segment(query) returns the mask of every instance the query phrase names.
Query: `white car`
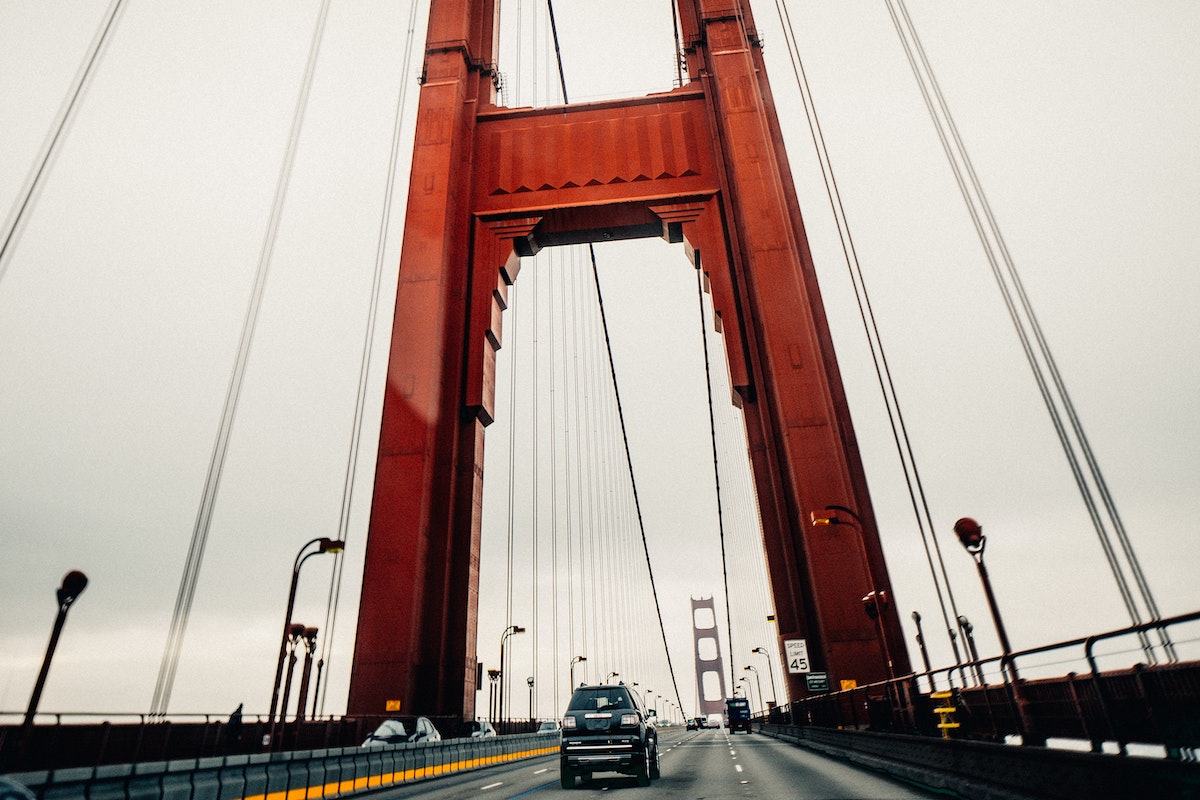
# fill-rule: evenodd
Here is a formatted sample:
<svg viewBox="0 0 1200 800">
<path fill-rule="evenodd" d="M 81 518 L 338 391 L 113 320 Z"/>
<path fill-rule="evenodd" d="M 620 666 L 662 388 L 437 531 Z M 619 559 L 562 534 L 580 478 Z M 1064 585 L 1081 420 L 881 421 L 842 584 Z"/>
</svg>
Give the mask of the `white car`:
<svg viewBox="0 0 1200 800">
<path fill-rule="evenodd" d="M 373 747 L 413 742 L 440 741 L 442 737 L 430 720 L 424 717 L 409 718 L 412 731 L 410 732 L 403 721 L 396 719 L 390 719 L 385 721 L 362 743 L 361 747 Z"/>
<path fill-rule="evenodd" d="M 485 720 L 478 720 L 464 723 L 460 733 L 460 737 L 465 738 L 484 738 L 497 736 L 497 732 L 491 723 Z"/>
<path fill-rule="evenodd" d="M 545 735 L 558 734 L 561 732 L 559 722 L 551 720 L 553 721 L 545 721 L 541 722 L 536 732 L 538 735 Z"/>
</svg>

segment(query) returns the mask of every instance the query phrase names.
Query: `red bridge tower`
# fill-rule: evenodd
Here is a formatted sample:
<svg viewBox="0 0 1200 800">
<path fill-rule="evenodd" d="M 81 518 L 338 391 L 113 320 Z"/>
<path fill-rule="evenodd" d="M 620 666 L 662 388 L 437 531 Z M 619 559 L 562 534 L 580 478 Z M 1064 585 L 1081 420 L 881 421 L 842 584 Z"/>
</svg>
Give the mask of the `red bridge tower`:
<svg viewBox="0 0 1200 800">
<path fill-rule="evenodd" d="M 656 236 L 678 243 L 708 279 L 724 333 L 735 398 L 744 409 L 780 639 L 806 638 L 814 669 L 862 683 L 887 678 L 883 647 L 859 600 L 871 586 L 891 593 L 859 456 L 748 0 L 677 0 L 690 83 L 669 93 L 627 100 L 531 109 L 497 107 L 494 68 L 498 13 L 496 0 L 432 0 L 358 627 L 348 705 L 351 714 L 383 714 L 397 701 L 405 713 L 474 717 L 477 608 L 484 430 L 493 418 L 494 366 L 508 290 L 524 256 L 555 244 Z M 849 507 L 861 518 L 865 549 L 845 526 L 812 527 L 810 513 L 830 505 Z M 898 617 L 889 605 L 883 628 L 899 674 L 908 670 Z M 807 694 L 801 675 L 790 675 L 791 698 Z"/>
</svg>

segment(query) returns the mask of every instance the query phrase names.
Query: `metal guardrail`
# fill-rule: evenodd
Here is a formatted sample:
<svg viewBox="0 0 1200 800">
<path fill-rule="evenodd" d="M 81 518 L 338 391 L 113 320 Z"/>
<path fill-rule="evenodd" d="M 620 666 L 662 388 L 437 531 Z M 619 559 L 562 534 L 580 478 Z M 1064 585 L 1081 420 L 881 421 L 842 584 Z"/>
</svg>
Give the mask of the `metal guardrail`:
<svg viewBox="0 0 1200 800">
<path fill-rule="evenodd" d="M 975 800 L 1008 800 L 1036 798 L 1040 800 L 1143 800 L 1194 800 L 1200 796 L 1200 764 L 1045 748 L 1015 747 L 987 742 L 955 740 L 897 734 L 764 724 L 756 726 L 760 733 L 913 782 Z"/>
<path fill-rule="evenodd" d="M 559 752 L 558 736 L 524 734 L 476 739 L 458 739 L 367 748 L 359 747 L 137 763 L 14 773 L 5 776 L 30 788 L 40 800 L 267 800 L 299 797 L 314 800 L 343 796 L 360 790 L 382 788 Z"/>
<path fill-rule="evenodd" d="M 1025 744 L 1043 744 L 1048 736 L 1089 741 L 1093 752 L 1101 752 L 1105 742 L 1112 742 L 1122 755 L 1130 743 L 1162 745 L 1170 758 L 1183 758 L 1185 749 L 1200 747 L 1200 661 L 1149 665 L 1139 664 L 1123 669 L 1101 672 L 1093 652 L 1098 642 L 1200 621 L 1200 611 L 1018 652 L 1006 657 L 987 658 L 846 690 L 807 697 L 776 709 L 767 721 L 831 728 L 844 728 L 1000 741 L 1011 735 L 1021 736 Z M 1070 648 L 1081 648 L 1089 672 L 1049 678 L 969 684 L 970 674 L 983 675 L 983 666 L 997 663 L 1002 677 L 1006 662 Z M 933 689 L 942 688 L 941 713 L 936 712 Z M 939 720 L 953 719 L 953 727 L 938 728 Z"/>
</svg>

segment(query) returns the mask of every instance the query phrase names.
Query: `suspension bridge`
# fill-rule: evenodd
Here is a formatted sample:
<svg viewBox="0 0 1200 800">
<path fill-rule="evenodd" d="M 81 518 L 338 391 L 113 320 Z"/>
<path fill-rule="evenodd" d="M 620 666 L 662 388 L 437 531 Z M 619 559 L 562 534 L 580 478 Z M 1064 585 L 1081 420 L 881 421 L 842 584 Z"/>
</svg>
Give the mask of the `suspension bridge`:
<svg viewBox="0 0 1200 800">
<path fill-rule="evenodd" d="M 1195 322 L 1162 312 L 1196 293 L 1176 236 L 1158 235 L 1159 288 L 1111 284 L 1104 312 L 1067 300 L 1101 282 L 1075 267 L 1022 272 L 1017 259 L 1045 236 L 1022 223 L 1012 252 L 999 224 L 1039 203 L 981 168 L 974 142 L 1017 137 L 1001 101 L 981 125 L 955 103 L 956 69 L 942 69 L 938 49 L 962 22 L 898 1 L 838 16 L 797 4 L 686 3 L 584 14 L 547 3 L 445 4 L 347 10 L 332 3 L 186 15 L 114 1 L 77 14 L 11 9 L 10 130 L 0 300 L 6 372 L 4 529 L 24 542 L 5 566 L 5 603 L 21 612 L 0 708 L 20 711 L 43 654 L 48 584 L 73 567 L 92 578 L 66 629 L 38 716 L 145 715 L 138 729 L 198 711 L 216 725 L 240 702 L 277 748 L 286 718 L 360 718 L 426 714 L 441 723 L 553 719 L 579 680 L 636 682 L 667 722 L 682 723 L 710 699 L 693 661 L 692 598 L 713 597 L 727 691 L 747 694 L 764 724 L 915 730 L 947 719 L 915 699 L 946 688 L 975 711 L 962 733 L 995 740 L 1059 738 L 1122 751 L 1142 741 L 1186 757 L 1194 721 L 1134 722 L 1168 703 L 1193 701 L 1194 557 L 1162 534 L 1197 509 L 1185 486 L 1196 433 L 1173 412 L 1122 444 L 1130 409 L 1195 396 Z M 1118 176 L 1141 220 L 1198 166 L 1163 134 L 1170 177 Z M 1170 92 L 1182 71 L 1167 57 L 1147 74 L 1174 104 L 1135 108 L 1131 130 L 1153 119 L 1170 132 L 1196 112 Z M 951 524 L 969 513 L 985 522 L 994 595 L 989 605 Z M 1134 23 L 1162 54 L 1198 19 L 1162 11 Z M 1138 58 L 1116 20 L 1088 32 L 1124 62 Z M 876 169 L 839 158 L 860 137 L 884 140 Z M 1114 678 L 1082 702 L 1069 671 Z M 1047 12 L 1042 49 L 1066 36 L 1068 15 Z M 958 206 L 922 208 L 935 172 Z M 1115 132 L 1090 165 L 1127 163 Z M 1104 364 L 1074 400 L 1073 363 Z M 1080 261 L 1130 272 L 1128 259 L 1091 250 Z M 1176 370 L 1127 344 L 1155 336 Z M 1097 348 L 1093 315 L 1120 318 Z M 878 103 L 888 88 L 910 102 L 905 112 Z M 1046 59 L 1043 80 L 1082 66 Z M 1046 722 L 1075 696 L 1074 723 Z M 1086 104 L 1088 93 L 1073 84 L 1058 101 Z M 814 664 L 788 669 L 800 641 Z M 923 144 L 896 119 L 921 119 Z M 1032 97 L 1029 64 L 1012 82 Z M 893 220 L 864 235 L 858 219 Z M 981 52 L 1004 36 L 975 35 Z"/>
</svg>

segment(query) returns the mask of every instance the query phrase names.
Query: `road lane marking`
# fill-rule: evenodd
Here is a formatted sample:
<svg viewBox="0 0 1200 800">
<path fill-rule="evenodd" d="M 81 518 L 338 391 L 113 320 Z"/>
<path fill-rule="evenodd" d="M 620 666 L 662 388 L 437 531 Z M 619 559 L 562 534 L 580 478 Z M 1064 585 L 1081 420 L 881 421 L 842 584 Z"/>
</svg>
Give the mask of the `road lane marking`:
<svg viewBox="0 0 1200 800">
<path fill-rule="evenodd" d="M 735 770 L 739 773 L 743 771 L 743 769 L 742 765 L 738 764 L 739 765 L 735 765 Z"/>
<path fill-rule="evenodd" d="M 489 784 L 485 786 L 481 787 L 480 791 L 484 791 L 498 787 L 503 785 L 503 782 L 497 782 L 495 783 Z"/>
<path fill-rule="evenodd" d="M 536 775 L 542 774 L 549 771 L 549 768 L 542 768 L 544 769 L 537 770 L 533 773 Z"/>
</svg>

